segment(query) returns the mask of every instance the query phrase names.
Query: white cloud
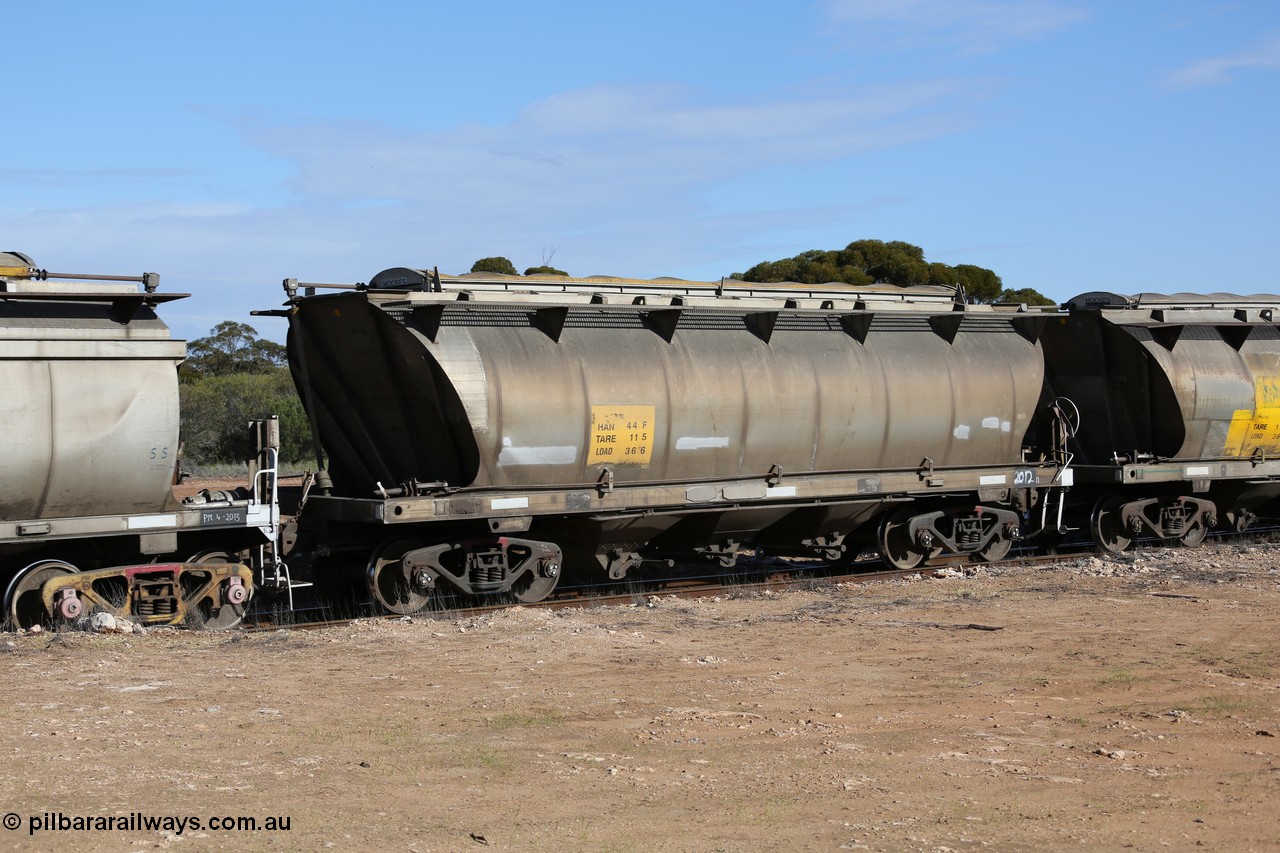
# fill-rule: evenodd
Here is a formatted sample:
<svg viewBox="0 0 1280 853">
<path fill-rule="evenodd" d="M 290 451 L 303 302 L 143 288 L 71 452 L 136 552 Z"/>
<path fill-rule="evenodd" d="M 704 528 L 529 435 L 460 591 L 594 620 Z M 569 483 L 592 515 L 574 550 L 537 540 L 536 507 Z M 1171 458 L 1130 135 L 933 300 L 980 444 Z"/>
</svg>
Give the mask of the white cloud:
<svg viewBox="0 0 1280 853">
<path fill-rule="evenodd" d="M 673 86 L 595 87 L 556 95 L 529 106 L 505 126 L 472 125 L 439 132 L 411 132 L 370 124 L 338 124 L 250 129 L 250 139 L 298 166 L 292 187 L 304 197 L 344 203 L 393 200 L 482 212 L 486 218 L 527 217 L 533 209 L 541 219 L 608 213 L 610 218 L 642 217 L 687 204 L 691 191 L 764 168 L 825 162 L 965 130 L 970 124 L 951 103 L 960 94 L 960 83 L 911 84 L 855 93 L 826 94 L 749 104 L 698 103 L 683 90 Z"/>
<path fill-rule="evenodd" d="M 539 208 L 515 209 L 502 199 L 465 199 L 456 204 L 401 204 L 358 209 L 325 201 L 305 201 L 275 209 L 240 209 L 210 205 L 134 205 L 0 214 L 0 232 L 7 234 L 5 248 L 27 252 L 40 267 L 63 272 L 128 275 L 159 271 L 162 291 L 193 293 L 192 298 L 165 306 L 162 315 L 180 337 L 201 336 L 225 318 L 248 322 L 277 340 L 283 335 L 283 322 L 249 317 L 250 310 L 277 307 L 283 299 L 282 278 L 333 283 L 366 281 L 379 270 L 390 266 L 439 267 L 444 273 L 463 273 L 476 258 L 502 253 L 522 268 L 538 264 L 545 251 L 557 250 L 552 262 L 576 275 L 608 274 L 647 277 L 676 274 L 697 265 L 708 279 L 740 270 L 763 258 L 793 253 L 794 248 L 761 244 L 761 236 L 784 228 L 812 232 L 850 215 L 848 209 L 865 209 L 865 203 L 854 199 L 847 208 L 817 207 L 783 209 L 764 199 L 756 209 L 707 216 L 684 204 L 665 211 L 649 207 L 635 210 L 620 202 L 594 220 L 573 221 L 566 215 L 546 223 Z"/>
<path fill-rule="evenodd" d="M 884 42 L 897 47 L 942 43 L 954 45 L 965 52 L 982 53 L 997 50 L 1010 43 L 1040 38 L 1085 18 L 1087 13 L 1080 8 L 1051 0 L 827 0 L 829 17 L 834 24 L 873 28 Z"/>
<path fill-rule="evenodd" d="M 78 189 L 91 188 L 113 188 L 122 185 L 136 185 L 142 183 L 161 183 L 176 178 L 188 178 L 200 176 L 200 172 L 194 169 L 133 168 L 67 169 L 35 168 L 15 169 L 0 169 L 0 183 L 11 189 L 18 188 L 44 189 L 73 187 Z"/>
<path fill-rule="evenodd" d="M 537 264 L 545 250 L 556 249 L 555 264 L 576 274 L 677 275 L 687 267 L 727 274 L 763 258 L 762 236 L 781 229 L 809 231 L 829 226 L 867 204 L 856 185 L 849 187 L 846 204 L 789 194 L 782 173 L 811 169 L 866 153 L 966 131 L 973 123 L 972 99 L 983 95 L 984 82 L 914 83 L 848 92 L 814 91 L 750 103 L 704 102 L 673 86 L 593 87 L 554 96 L 528 106 L 505 123 L 419 132 L 372 123 L 315 123 L 303 126 L 258 125 L 242 129 L 249 141 L 293 167 L 287 200 L 273 205 L 209 200 L 177 204 L 152 199 L 68 208 L 47 204 L 0 213 L 0 226 L 13 248 L 30 253 L 45 267 L 84 272 L 159 271 L 164 289 L 196 294 L 166 312 L 182 334 L 202 334 L 219 319 L 245 319 L 249 310 L 279 303 L 281 278 L 336 282 L 366 280 L 384 266 L 437 264 L 444 272 L 464 272 L 477 257 L 505 254 L 521 268 Z M 731 213 L 713 213 L 707 194 L 732 195 Z M 755 196 L 742 191 L 767 172 L 769 189 Z M 63 175 L 28 175 L 28 179 L 60 181 Z"/>
<path fill-rule="evenodd" d="M 1237 71 L 1280 68 L 1280 33 L 1271 33 L 1251 47 L 1236 53 L 1200 60 L 1166 76 L 1165 84 L 1175 88 L 1192 88 L 1229 83 Z"/>
</svg>

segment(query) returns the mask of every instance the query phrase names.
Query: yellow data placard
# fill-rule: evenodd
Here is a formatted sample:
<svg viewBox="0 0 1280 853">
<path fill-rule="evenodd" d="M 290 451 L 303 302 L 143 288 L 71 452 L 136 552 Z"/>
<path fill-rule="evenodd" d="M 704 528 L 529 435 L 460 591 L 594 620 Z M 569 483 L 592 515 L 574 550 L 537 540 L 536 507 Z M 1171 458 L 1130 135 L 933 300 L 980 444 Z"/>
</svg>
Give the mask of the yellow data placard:
<svg viewBox="0 0 1280 853">
<path fill-rule="evenodd" d="M 1259 408 L 1254 410 L 1239 410 L 1234 413 L 1228 432 L 1225 449 L 1225 455 L 1231 456 L 1248 457 L 1258 450 L 1270 456 L 1280 454 L 1280 408 Z"/>
<path fill-rule="evenodd" d="M 655 430 L 655 405 L 592 405 L 591 410 L 591 428 L 589 434 L 590 447 L 588 457 L 588 464 L 620 464 L 648 466 L 652 455 Z"/>
<path fill-rule="evenodd" d="M 1259 451 L 1268 455 L 1280 455 L 1280 376 L 1259 373 L 1254 375 L 1255 410 L 1235 410 L 1229 426 L 1224 451 L 1225 456 L 1248 457 Z"/>
</svg>

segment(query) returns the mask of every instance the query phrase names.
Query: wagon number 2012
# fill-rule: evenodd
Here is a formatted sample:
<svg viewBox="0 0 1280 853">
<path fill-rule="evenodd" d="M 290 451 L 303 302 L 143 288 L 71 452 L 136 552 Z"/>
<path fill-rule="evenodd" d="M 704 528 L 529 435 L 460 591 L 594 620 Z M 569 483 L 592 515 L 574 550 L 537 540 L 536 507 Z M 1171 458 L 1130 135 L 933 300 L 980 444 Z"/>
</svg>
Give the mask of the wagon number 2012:
<svg viewBox="0 0 1280 853">
<path fill-rule="evenodd" d="M 1013 484 L 1015 487 L 1022 486 L 1031 486 L 1037 484 L 1037 475 L 1035 469 L 1024 469 L 1015 470 Z"/>
</svg>

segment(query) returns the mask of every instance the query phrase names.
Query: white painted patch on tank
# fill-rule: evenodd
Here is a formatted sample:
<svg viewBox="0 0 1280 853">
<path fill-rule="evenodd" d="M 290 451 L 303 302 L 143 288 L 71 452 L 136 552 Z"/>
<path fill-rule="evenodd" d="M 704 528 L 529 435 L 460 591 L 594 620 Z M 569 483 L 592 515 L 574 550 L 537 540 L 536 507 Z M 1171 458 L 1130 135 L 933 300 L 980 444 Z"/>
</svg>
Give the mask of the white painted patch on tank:
<svg viewBox="0 0 1280 853">
<path fill-rule="evenodd" d="M 998 429 L 1000 426 L 1000 420 L 996 417 L 988 417 L 983 419 L 982 424 L 982 428 L 987 429 Z"/>
<path fill-rule="evenodd" d="M 967 425 L 958 425 L 953 431 L 953 436 L 958 439 L 963 440 L 968 440 L 970 433 L 970 427 Z"/>
<path fill-rule="evenodd" d="M 563 465 L 575 463 L 579 450 L 574 446 L 539 446 L 515 447 L 509 437 L 503 437 L 503 446 L 498 459 L 498 466 L 543 465 Z"/>
<path fill-rule="evenodd" d="M 166 514 L 162 515 L 133 516 L 128 518 L 126 527 L 131 530 L 138 529 L 144 529 L 164 527 L 174 527 L 177 523 L 177 518 L 176 514 Z"/>
<path fill-rule="evenodd" d="M 1012 425 L 1010 421 L 1002 421 L 1000 427 L 1001 431 L 1006 433 L 1011 432 Z"/>
<path fill-rule="evenodd" d="M 728 447 L 729 439 L 727 436 L 694 437 L 686 436 L 677 439 L 676 446 L 676 450 L 694 450 L 703 449 L 724 448 Z"/>
<path fill-rule="evenodd" d="M 491 510 L 523 509 L 528 507 L 528 497 L 516 497 L 514 498 L 497 498 L 491 499 Z"/>
</svg>

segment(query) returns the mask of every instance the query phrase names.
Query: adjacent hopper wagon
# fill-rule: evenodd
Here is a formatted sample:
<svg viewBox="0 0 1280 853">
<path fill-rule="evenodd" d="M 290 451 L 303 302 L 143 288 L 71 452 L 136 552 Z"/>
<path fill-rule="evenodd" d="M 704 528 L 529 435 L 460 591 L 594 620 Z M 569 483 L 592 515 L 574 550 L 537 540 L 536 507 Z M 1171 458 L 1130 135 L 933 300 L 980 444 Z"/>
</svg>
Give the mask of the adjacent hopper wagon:
<svg viewBox="0 0 1280 853">
<path fill-rule="evenodd" d="M 1197 545 L 1215 525 L 1243 532 L 1280 493 L 1280 296 L 1121 294 L 1091 291 L 1066 302 L 1066 315 L 1053 319 L 1043 332 L 1048 394 L 1069 397 L 1079 409 L 1079 422 L 1069 446 L 1077 485 L 1071 495 L 1080 526 L 1088 526 L 1095 541 L 1108 550 L 1122 550 L 1141 535 Z"/>
<path fill-rule="evenodd" d="M 90 609 L 110 610 L 151 624 L 183 622 L 190 615 L 213 626 L 238 622 L 252 589 L 252 572 L 231 556 L 236 550 L 269 542 L 278 523 L 265 481 L 250 496 L 208 496 L 182 505 L 171 496 L 179 458 L 179 394 L 177 368 L 185 356 L 185 343 L 173 339 L 153 309 L 185 295 L 158 292 L 158 275 L 114 276 L 49 273 L 23 254 L 0 252 L 0 424 L 0 589 L 3 593 L 4 624 L 27 626 L 56 615 L 70 619 Z"/>
</svg>

